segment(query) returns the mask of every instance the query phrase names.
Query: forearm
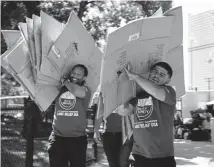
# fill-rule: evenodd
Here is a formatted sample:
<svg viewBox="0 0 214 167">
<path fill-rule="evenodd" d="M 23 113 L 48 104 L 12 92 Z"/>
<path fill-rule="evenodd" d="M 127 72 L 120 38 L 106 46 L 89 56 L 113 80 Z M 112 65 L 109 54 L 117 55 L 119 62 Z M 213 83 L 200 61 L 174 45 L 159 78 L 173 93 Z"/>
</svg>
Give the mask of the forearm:
<svg viewBox="0 0 214 167">
<path fill-rule="evenodd" d="M 143 77 L 136 74 L 134 78 L 135 82 L 145 91 L 149 94 L 158 99 L 159 100 L 163 101 L 165 98 L 165 92 L 163 87 L 162 89 L 162 87 L 155 84 L 149 80 Z"/>
<path fill-rule="evenodd" d="M 76 97 L 83 98 L 84 98 L 86 94 L 85 90 L 86 91 L 84 87 L 83 86 L 79 86 L 79 85 L 73 83 L 66 80 L 64 83 L 64 84 L 68 90 L 76 96 Z"/>
<path fill-rule="evenodd" d="M 126 113 L 122 116 L 128 116 L 133 114 L 133 110 L 128 109 L 124 109 L 124 113 Z"/>
<path fill-rule="evenodd" d="M 71 83 L 66 83 L 65 85 L 68 90 L 73 93 L 75 93 L 75 89 L 74 84 L 70 82 Z"/>
<path fill-rule="evenodd" d="M 117 113 L 121 116 L 127 116 L 133 114 L 134 110 L 134 107 L 130 104 L 128 102 L 127 106 L 121 105 L 121 107 L 119 107 Z"/>
</svg>

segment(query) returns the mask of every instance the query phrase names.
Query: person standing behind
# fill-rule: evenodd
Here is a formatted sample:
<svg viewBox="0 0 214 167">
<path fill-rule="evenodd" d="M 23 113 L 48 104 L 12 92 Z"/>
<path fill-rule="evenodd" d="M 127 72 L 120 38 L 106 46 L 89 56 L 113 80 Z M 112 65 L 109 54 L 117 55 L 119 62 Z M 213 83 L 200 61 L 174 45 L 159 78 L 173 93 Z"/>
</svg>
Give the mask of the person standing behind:
<svg viewBox="0 0 214 167">
<path fill-rule="evenodd" d="M 201 117 L 205 119 L 203 120 L 202 125 L 203 129 L 207 134 L 207 140 L 210 140 L 211 142 L 211 124 L 210 126 L 211 122 L 212 114 L 208 112 L 208 110 L 205 111 L 205 112 L 201 114 Z"/>
<path fill-rule="evenodd" d="M 68 162 L 70 163 L 72 167 L 85 167 L 86 157 L 87 142 L 86 129 L 87 122 L 86 115 L 86 111 L 89 104 L 90 98 L 90 92 L 87 87 L 84 86 L 85 81 L 88 74 L 88 70 L 85 66 L 81 64 L 76 64 L 72 69 L 69 79 L 65 79 L 61 88 L 59 96 L 55 99 L 55 110 L 53 122 L 53 130 L 49 138 L 49 146 L 48 151 L 49 155 L 50 167 L 63 167 L 67 166 Z"/>
<path fill-rule="evenodd" d="M 128 167 L 129 165 L 129 158 L 133 145 L 133 141 L 131 136 L 131 138 L 126 140 L 124 144 L 123 142 L 122 127 L 122 117 L 116 113 L 112 112 L 108 117 L 106 121 L 105 128 L 106 128 L 104 133 L 103 134 L 103 146 L 105 154 L 106 154 L 109 165 L 109 167 Z M 100 143 L 101 142 L 101 138 L 99 130 L 103 119 L 102 117 L 99 118 L 95 120 L 94 138 L 96 143 Z M 98 99 L 94 100 L 98 103 L 99 98 L 98 94 L 96 97 Z"/>
<path fill-rule="evenodd" d="M 176 107 L 176 95 L 175 91 L 172 87 L 167 85 L 169 83 L 172 76 L 172 68 L 165 62 L 158 62 L 151 67 L 149 77 L 148 79 L 136 74 L 130 72 L 130 66 L 129 64 L 125 70 L 127 75 L 128 75 L 129 79 L 135 81 L 143 90 L 137 94 L 136 98 L 131 99 L 127 104 L 122 106 L 118 113 L 119 115 L 124 116 L 134 113 L 134 127 L 133 131 L 134 143 L 133 150 L 132 150 L 135 161 L 135 167 L 140 167 L 144 166 L 149 167 L 155 167 L 159 166 L 168 167 L 175 167 L 176 163 L 174 158 L 173 129 L 173 120 L 174 114 Z"/>
</svg>

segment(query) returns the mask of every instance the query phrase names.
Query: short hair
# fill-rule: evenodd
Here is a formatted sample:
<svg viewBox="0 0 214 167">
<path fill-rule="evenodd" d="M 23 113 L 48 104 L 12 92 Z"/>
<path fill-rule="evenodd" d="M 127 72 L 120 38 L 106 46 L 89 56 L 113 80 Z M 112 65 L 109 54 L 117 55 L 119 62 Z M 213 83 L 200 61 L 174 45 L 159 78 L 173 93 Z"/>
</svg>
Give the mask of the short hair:
<svg viewBox="0 0 214 167">
<path fill-rule="evenodd" d="M 165 69 L 168 73 L 170 78 L 172 77 L 173 73 L 173 71 L 171 67 L 168 63 L 164 62 L 159 62 L 155 63 L 153 66 L 152 64 L 151 70 L 155 68 L 153 67 L 159 66 Z"/>
<path fill-rule="evenodd" d="M 84 76 L 86 76 L 87 78 L 88 74 L 88 70 L 85 65 L 81 64 L 79 64 L 75 65 L 72 69 L 72 72 L 75 68 L 79 67 L 83 69 L 84 71 Z"/>
</svg>

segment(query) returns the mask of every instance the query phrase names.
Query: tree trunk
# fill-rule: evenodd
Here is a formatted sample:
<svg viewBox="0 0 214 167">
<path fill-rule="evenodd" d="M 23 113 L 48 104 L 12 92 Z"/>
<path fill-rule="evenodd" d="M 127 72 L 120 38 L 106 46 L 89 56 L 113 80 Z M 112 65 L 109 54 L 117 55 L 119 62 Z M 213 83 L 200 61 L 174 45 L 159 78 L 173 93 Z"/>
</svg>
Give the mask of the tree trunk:
<svg viewBox="0 0 214 167">
<path fill-rule="evenodd" d="M 88 4 L 88 1 L 81 1 L 79 5 L 79 9 L 78 14 L 79 19 L 82 21 L 82 18 L 84 13 L 86 9 L 86 5 Z"/>
<path fill-rule="evenodd" d="M 40 3 L 40 1 L 23 1 L 24 5 L 26 6 L 27 12 L 27 17 L 31 18 L 32 16 L 32 14 L 39 15 L 40 15 L 40 9 L 37 7 Z"/>
</svg>

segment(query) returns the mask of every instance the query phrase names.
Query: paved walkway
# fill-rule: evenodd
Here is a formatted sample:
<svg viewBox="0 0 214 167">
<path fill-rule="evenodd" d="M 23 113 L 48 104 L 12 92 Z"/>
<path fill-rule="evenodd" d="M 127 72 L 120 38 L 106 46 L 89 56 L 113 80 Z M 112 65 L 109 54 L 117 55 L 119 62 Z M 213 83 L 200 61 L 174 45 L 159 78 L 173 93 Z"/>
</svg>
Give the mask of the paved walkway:
<svg viewBox="0 0 214 167">
<path fill-rule="evenodd" d="M 214 143 L 208 142 L 197 142 L 182 140 L 178 140 L 174 142 L 175 148 L 175 156 L 177 164 L 177 167 L 214 167 Z"/>
<path fill-rule="evenodd" d="M 214 143 L 208 142 L 195 142 L 187 140 L 175 140 L 174 144 L 175 148 L 175 158 L 177 163 L 177 167 L 214 167 Z M 108 163 L 106 158 L 104 155 L 104 157 L 99 163 L 95 164 L 93 164 L 93 167 L 108 167 Z"/>
</svg>

